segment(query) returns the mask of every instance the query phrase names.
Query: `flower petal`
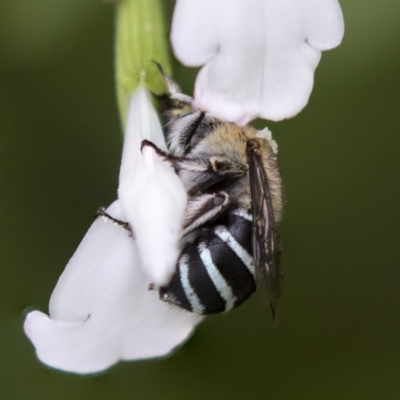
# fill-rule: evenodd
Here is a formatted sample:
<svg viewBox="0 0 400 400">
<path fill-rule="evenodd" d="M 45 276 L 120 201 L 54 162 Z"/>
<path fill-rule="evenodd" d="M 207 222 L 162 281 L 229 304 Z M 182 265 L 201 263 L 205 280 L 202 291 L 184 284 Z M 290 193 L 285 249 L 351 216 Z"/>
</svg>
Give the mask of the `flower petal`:
<svg viewBox="0 0 400 400">
<path fill-rule="evenodd" d="M 220 119 L 234 121 L 243 126 L 257 116 L 276 121 L 294 116 L 306 105 L 312 89 L 314 71 L 319 62 L 322 50 L 330 49 L 340 44 L 344 31 L 343 17 L 338 0 L 212 0 L 205 0 L 201 2 L 193 0 L 177 0 L 171 34 L 171 39 L 176 56 L 184 64 L 190 66 L 203 66 L 196 80 L 194 105 L 213 114 Z"/>
<path fill-rule="evenodd" d="M 138 253 L 134 241 L 123 228 L 112 223 L 98 218 L 89 230 L 61 276 L 50 300 L 50 317 L 38 311 L 30 312 L 25 321 L 24 330 L 34 345 L 39 359 L 47 365 L 62 370 L 79 373 L 92 373 L 104 370 L 119 360 L 128 360 L 164 356 L 188 337 L 197 323 L 201 320 L 198 316 L 173 308 L 159 300 L 157 291 L 148 291 L 150 280 L 138 265 Z M 107 212 L 115 218 L 124 220 L 125 216 L 118 200 L 108 208 Z"/>
<path fill-rule="evenodd" d="M 206 63 L 210 60 L 217 54 L 218 50 L 220 26 L 217 19 L 221 17 L 220 13 L 232 9 L 228 7 L 231 0 L 223 1 L 225 0 L 204 0 L 200 1 L 192 0 L 177 0 L 173 16 L 171 35 L 171 40 L 176 57 L 183 63 L 188 66 L 197 67 Z"/>
<path fill-rule="evenodd" d="M 119 196 L 126 219 L 131 225 L 138 247 L 141 264 L 147 274 L 152 278 L 152 282 L 159 286 L 167 284 L 174 272 L 179 252 L 178 246 L 181 230 L 181 225 L 186 205 L 186 193 L 181 181 L 168 161 L 157 155 L 153 148 L 145 147 L 140 151 L 142 140 L 148 139 L 161 149 L 166 151 L 166 145 L 159 121 L 145 88 L 140 87 L 133 95 L 130 101 L 120 176 Z"/>
</svg>

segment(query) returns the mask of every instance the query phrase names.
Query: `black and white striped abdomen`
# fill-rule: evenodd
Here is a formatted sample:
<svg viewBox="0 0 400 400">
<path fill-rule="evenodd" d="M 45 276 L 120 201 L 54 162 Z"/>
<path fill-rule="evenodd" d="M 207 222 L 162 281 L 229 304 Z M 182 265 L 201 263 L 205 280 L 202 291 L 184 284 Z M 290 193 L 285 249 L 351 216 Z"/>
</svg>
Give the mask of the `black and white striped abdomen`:
<svg viewBox="0 0 400 400">
<path fill-rule="evenodd" d="M 160 289 L 160 299 L 192 312 L 200 314 L 211 314 L 229 311 L 244 302 L 256 289 L 254 265 L 252 255 L 252 228 L 251 215 L 239 209 L 230 213 L 226 217 L 215 222 L 210 226 L 201 228 L 200 233 L 195 242 L 187 245 L 182 252 L 178 261 L 177 268 L 170 282 L 167 286 Z"/>
</svg>

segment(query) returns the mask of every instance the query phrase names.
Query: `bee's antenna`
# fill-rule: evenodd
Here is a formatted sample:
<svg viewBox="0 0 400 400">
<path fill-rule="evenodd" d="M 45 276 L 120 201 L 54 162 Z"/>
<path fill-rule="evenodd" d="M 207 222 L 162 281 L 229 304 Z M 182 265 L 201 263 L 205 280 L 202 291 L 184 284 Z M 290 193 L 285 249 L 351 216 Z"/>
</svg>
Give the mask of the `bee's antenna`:
<svg viewBox="0 0 400 400">
<path fill-rule="evenodd" d="M 191 105 L 193 100 L 190 96 L 186 95 L 181 92 L 181 88 L 179 86 L 171 77 L 166 74 L 160 63 L 159 63 L 154 60 L 152 60 L 160 72 L 170 96 L 171 99 L 179 101 L 181 103 Z"/>
<path fill-rule="evenodd" d="M 161 75 L 163 79 L 168 91 L 171 94 L 169 95 L 178 94 L 176 93 L 181 94 L 181 89 L 178 84 L 169 77 L 165 72 L 161 64 L 154 60 L 152 60 L 154 64 L 155 64 Z"/>
</svg>

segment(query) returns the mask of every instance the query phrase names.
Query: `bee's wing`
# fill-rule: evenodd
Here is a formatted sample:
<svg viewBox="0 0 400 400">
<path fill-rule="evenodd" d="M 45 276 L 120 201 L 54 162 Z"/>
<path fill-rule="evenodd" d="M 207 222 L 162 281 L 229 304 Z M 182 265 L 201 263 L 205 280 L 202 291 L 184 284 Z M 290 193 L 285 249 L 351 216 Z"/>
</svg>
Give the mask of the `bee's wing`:
<svg viewBox="0 0 400 400">
<path fill-rule="evenodd" d="M 280 238 L 274 216 L 267 174 L 263 165 L 261 156 L 257 150 L 258 142 L 255 146 L 253 141 L 249 140 L 247 147 L 247 155 L 249 166 L 249 172 L 253 220 L 252 239 L 253 255 L 256 272 L 256 276 L 258 288 L 265 291 L 269 302 L 274 320 L 275 320 L 278 300 L 280 296 L 283 281 L 281 271 L 279 266 L 281 254 Z"/>
</svg>

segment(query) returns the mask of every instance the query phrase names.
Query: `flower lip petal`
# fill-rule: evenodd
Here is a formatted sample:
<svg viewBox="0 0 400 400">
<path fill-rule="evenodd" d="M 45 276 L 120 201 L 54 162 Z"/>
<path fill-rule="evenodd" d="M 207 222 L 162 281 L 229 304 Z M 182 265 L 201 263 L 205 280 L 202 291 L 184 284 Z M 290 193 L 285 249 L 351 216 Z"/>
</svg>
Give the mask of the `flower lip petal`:
<svg viewBox="0 0 400 400">
<path fill-rule="evenodd" d="M 89 230 L 61 276 L 50 301 L 50 317 L 38 311 L 29 312 L 24 323 L 24 331 L 35 347 L 39 359 L 48 366 L 65 371 L 83 374 L 93 373 L 105 370 L 120 360 L 130 360 L 165 356 L 189 336 L 201 318 L 193 314 L 178 310 L 159 300 L 157 291 L 148 291 L 150 280 L 138 265 L 138 253 L 133 240 L 122 227 L 113 224 L 110 220 L 98 218 Z M 117 220 L 125 218 L 119 201 L 115 201 L 106 211 Z"/>
<path fill-rule="evenodd" d="M 336 46 L 341 42 L 344 31 L 343 18 L 339 3 L 335 0 L 216 0 L 212 1 L 212 12 L 209 18 L 197 18 L 205 13 L 210 13 L 211 1 L 198 2 L 191 0 L 177 0 L 171 33 L 172 44 L 177 58 L 184 64 L 190 66 L 203 66 L 196 79 L 194 104 L 198 108 L 211 113 L 218 118 L 244 125 L 252 119 L 259 117 L 276 121 L 292 117 L 302 110 L 307 103 L 312 90 L 314 71 L 319 62 L 322 50 L 327 50 Z M 200 44 L 197 43 L 197 35 L 200 35 Z"/>
<path fill-rule="evenodd" d="M 142 86 L 132 95 L 129 112 L 120 175 L 119 200 L 115 201 L 106 211 L 112 218 L 105 216 L 96 219 L 63 272 L 51 297 L 49 306 L 50 317 L 38 311 L 33 311 L 27 315 L 24 326 L 25 333 L 34 345 L 39 359 L 48 366 L 66 371 L 85 374 L 103 371 L 120 360 L 133 360 L 166 356 L 187 338 L 202 318 L 197 315 L 172 307 L 159 299 L 158 290 L 149 290 L 149 284 L 165 284 L 175 268 L 181 224 L 186 204 L 186 193 L 180 180 L 168 161 L 164 160 L 151 146 L 140 151 L 142 139 L 148 139 L 162 150 L 166 149 L 161 127 L 146 90 Z M 134 237 L 114 220 L 128 222 L 133 230 Z"/>
</svg>

